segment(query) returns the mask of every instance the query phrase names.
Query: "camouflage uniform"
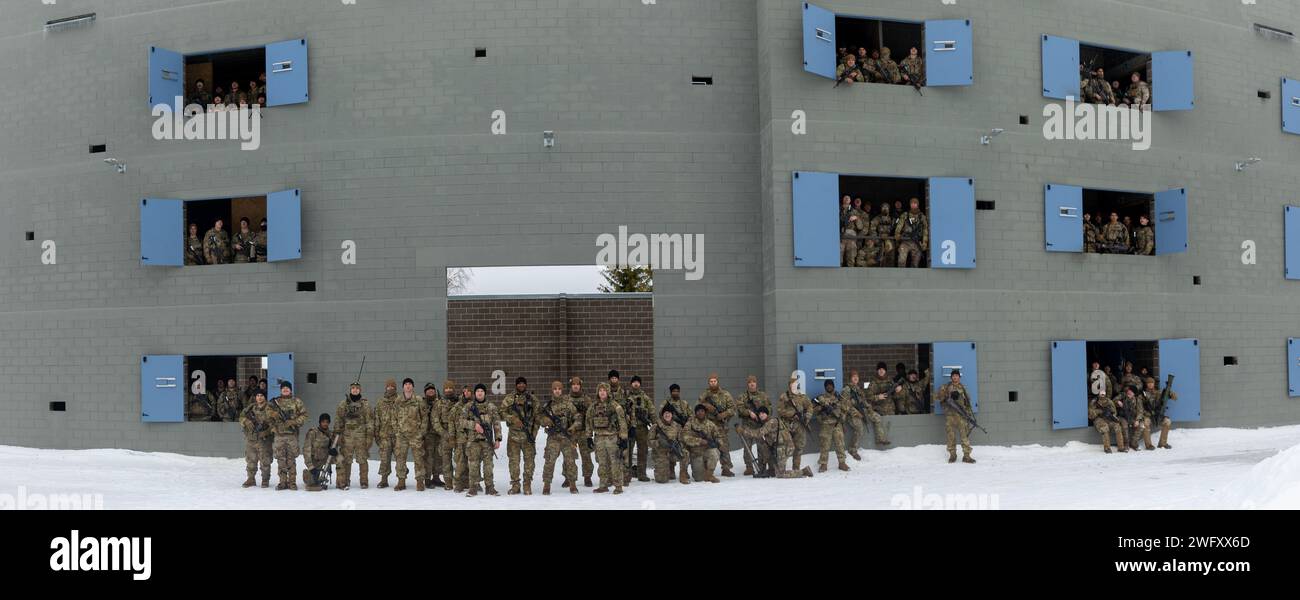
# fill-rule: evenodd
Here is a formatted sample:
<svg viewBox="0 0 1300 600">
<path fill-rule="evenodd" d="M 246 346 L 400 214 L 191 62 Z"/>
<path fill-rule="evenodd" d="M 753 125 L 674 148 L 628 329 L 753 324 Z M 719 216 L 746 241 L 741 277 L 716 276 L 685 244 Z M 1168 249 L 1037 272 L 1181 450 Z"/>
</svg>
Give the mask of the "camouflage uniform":
<svg viewBox="0 0 1300 600">
<path fill-rule="evenodd" d="M 760 454 L 764 456 L 764 460 L 769 466 L 768 476 L 779 478 L 790 478 L 813 477 L 812 471 L 809 467 L 786 469 L 786 462 L 794 456 L 796 452 L 792 430 L 782 419 L 773 417 L 769 419 L 759 428 L 755 432 Z"/>
<path fill-rule="evenodd" d="M 295 396 L 281 397 L 268 401 L 269 406 L 268 415 L 270 428 L 274 431 L 275 436 L 272 448 L 277 465 L 280 487 L 285 485 L 292 489 L 297 489 L 296 480 L 296 461 L 300 452 L 298 432 L 308 417 L 303 402 Z"/>
<path fill-rule="evenodd" d="M 657 483 L 667 483 L 672 481 L 673 463 L 680 461 L 685 462 L 689 460 L 683 435 L 685 429 L 674 419 L 665 424 L 661 417 L 652 424 L 649 445 L 653 449 L 654 471 L 654 478 Z M 681 452 L 681 456 L 674 456 L 673 451 L 674 443 Z M 679 479 L 682 484 L 689 483 L 689 479 L 684 476 Z M 682 474 L 686 474 L 684 466 Z"/>
<path fill-rule="evenodd" d="M 1084 223 L 1084 253 L 1095 253 L 1097 249 L 1097 242 L 1099 238 L 1099 231 L 1096 225 L 1090 221 Z"/>
<path fill-rule="evenodd" d="M 840 218 L 841 238 L 840 242 L 841 254 L 841 262 L 843 267 L 851 267 L 858 266 L 858 258 L 860 242 L 857 238 L 861 237 L 865 228 L 860 220 L 853 218 L 857 216 L 855 209 L 851 207 L 846 209 L 842 208 L 840 212 Z"/>
<path fill-rule="evenodd" d="M 1106 81 L 1104 77 L 1100 78 L 1094 76 L 1088 80 L 1086 91 L 1089 102 L 1097 104 L 1116 104 L 1117 101 L 1110 83 Z"/>
<path fill-rule="evenodd" d="M 323 430 L 319 426 L 309 430 L 304 438 L 303 447 L 303 454 L 305 467 L 303 475 L 307 491 L 320 491 L 322 487 L 325 466 L 330 457 L 331 444 L 335 434 L 327 429 Z"/>
<path fill-rule="evenodd" d="M 820 423 L 819 436 L 820 445 L 819 470 L 825 471 L 828 463 L 829 452 L 833 449 L 837 457 L 840 470 L 847 470 L 843 423 L 845 419 L 845 410 L 841 407 L 838 396 L 832 391 L 826 391 L 814 400 L 814 405 L 816 409 L 813 413 Z"/>
<path fill-rule="evenodd" d="M 1113 223 L 1109 222 L 1101 229 L 1101 242 L 1107 246 L 1107 252 L 1114 253 L 1127 253 L 1129 249 L 1129 233 L 1128 228 L 1118 221 Z"/>
<path fill-rule="evenodd" d="M 1147 256 L 1154 255 L 1154 233 L 1153 228 L 1149 225 L 1139 227 L 1135 233 L 1135 254 Z"/>
<path fill-rule="evenodd" d="M 852 82 L 864 82 L 866 79 L 860 70 L 856 62 L 852 65 L 847 64 L 847 61 L 838 65 L 836 72 L 836 80 L 845 79 Z"/>
<path fill-rule="evenodd" d="M 470 400 L 462 397 L 448 405 L 444 418 L 451 440 L 454 471 L 454 478 L 452 482 L 452 490 L 458 492 L 465 491 L 469 486 L 468 462 L 467 449 L 468 440 L 462 427 L 462 416 Z"/>
<path fill-rule="evenodd" d="M 250 244 L 255 247 L 252 251 L 255 255 L 253 262 L 263 263 L 267 261 L 266 255 L 267 247 L 267 233 L 264 231 L 257 231 L 253 233 Z"/>
<path fill-rule="evenodd" d="M 946 447 L 949 453 L 949 461 L 954 462 L 956 445 L 959 438 L 963 452 L 963 461 L 972 462 L 969 435 L 971 427 L 967 421 L 949 406 L 944 412 L 946 435 Z M 950 381 L 941 386 L 935 396 L 937 404 L 943 405 L 953 392 L 959 393 L 958 405 L 969 414 L 973 414 L 970 397 L 963 384 Z"/>
<path fill-rule="evenodd" d="M 736 406 L 732 396 L 729 392 L 719 386 L 716 390 L 707 389 L 699 395 L 699 403 L 705 405 L 707 418 L 716 425 L 720 434 L 717 439 L 718 445 L 719 462 L 723 476 L 733 476 L 730 452 L 729 438 L 726 433 L 729 419 L 736 413 Z M 717 375 L 711 375 L 709 379 L 715 379 Z"/>
<path fill-rule="evenodd" d="M 909 83 L 915 83 L 919 84 L 924 78 L 925 69 L 924 65 L 924 61 L 919 55 L 914 57 L 909 54 L 909 56 L 899 61 L 898 65 L 902 73 L 907 75 L 909 79 Z"/>
<path fill-rule="evenodd" d="M 918 381 L 906 381 L 902 384 L 903 388 L 902 393 L 905 397 L 905 404 L 907 408 L 906 414 L 924 414 L 928 412 L 929 404 L 927 400 L 930 396 L 928 379 L 924 380 L 918 378 Z"/>
<path fill-rule="evenodd" d="M 869 266 L 877 266 L 889 268 L 896 266 L 897 262 L 896 238 L 894 232 L 897 220 L 890 215 L 890 208 L 888 204 L 884 204 L 881 208 L 881 214 L 874 218 L 869 231 L 871 236 L 883 238 L 879 240 L 868 240 L 869 258 Z"/>
<path fill-rule="evenodd" d="M 623 481 L 623 466 L 620 457 L 619 441 L 627 443 L 627 423 L 623 408 L 611 397 L 601 401 L 598 393 L 586 410 L 585 423 L 586 435 L 593 437 L 596 459 L 599 466 L 600 487 L 595 492 L 608 491 L 610 482 L 614 484 L 616 493 L 621 493 Z M 608 384 L 602 383 L 598 388 L 610 389 Z"/>
<path fill-rule="evenodd" d="M 885 429 L 882 417 L 874 409 L 868 394 L 859 391 L 851 386 L 845 386 L 841 392 L 840 401 L 845 410 L 845 419 L 848 426 L 846 443 L 847 449 L 851 455 L 860 460 L 860 456 L 857 451 L 866 437 L 866 428 L 869 423 L 873 429 L 876 444 L 882 446 L 889 443 L 885 434 Z"/>
<path fill-rule="evenodd" d="M 480 481 L 484 484 L 484 491 L 489 495 L 497 495 L 494 483 L 494 445 L 500 441 L 500 417 L 496 406 L 491 402 L 474 399 L 463 406 L 461 417 L 461 430 L 466 441 L 465 448 L 468 470 L 468 494 L 472 496 L 476 495 Z M 483 434 L 475 430 L 475 425 L 482 426 Z"/>
<path fill-rule="evenodd" d="M 272 457 L 272 440 L 275 434 L 269 427 L 269 406 L 265 404 L 258 406 L 255 402 L 245 408 L 239 419 L 245 436 L 245 453 L 247 477 L 244 487 L 251 487 L 260 465 L 261 469 L 261 486 L 266 488 L 269 484 Z"/>
<path fill-rule="evenodd" d="M 208 264 L 225 264 L 230 262 L 230 244 L 229 237 L 224 229 L 218 232 L 215 227 L 207 231 L 204 236 L 203 248 L 204 256 Z"/>
<path fill-rule="evenodd" d="M 1155 389 L 1155 378 L 1147 378 L 1147 387 L 1143 392 L 1143 407 L 1150 418 L 1154 418 L 1161 408 L 1161 393 Z M 1171 449 L 1167 441 L 1172 422 L 1166 408 L 1165 413 L 1158 423 L 1152 423 L 1152 425 L 1159 426 L 1161 430 L 1159 441 L 1157 447 Z M 1169 400 L 1175 402 L 1178 398 L 1177 393 L 1171 390 Z"/>
<path fill-rule="evenodd" d="M 713 472 L 719 461 L 721 439 L 725 436 L 725 432 L 712 420 L 707 417 L 701 418 L 692 416 L 683 429 L 682 438 L 690 450 L 691 474 L 695 481 L 706 481 L 714 483 L 719 483 Z"/>
<path fill-rule="evenodd" d="M 581 469 L 585 487 L 592 487 L 591 479 L 595 468 L 592 457 L 593 448 L 587 445 L 587 439 L 585 435 L 574 438 L 575 448 L 581 460 Z M 585 429 L 586 417 L 586 412 L 591 400 L 580 391 L 576 394 L 570 391 L 569 398 L 574 405 Z"/>
<path fill-rule="evenodd" d="M 350 485 L 351 468 L 354 461 L 358 464 L 360 483 L 363 488 L 368 487 L 368 465 L 369 449 L 376 436 L 374 429 L 374 414 L 367 399 L 363 397 L 355 401 L 346 396 L 337 406 L 334 422 L 337 423 L 336 431 L 341 435 L 340 450 L 341 456 L 336 487 L 345 487 Z"/>
<path fill-rule="evenodd" d="M 456 442 L 456 425 L 448 418 L 455 413 L 458 404 L 455 398 L 455 383 L 449 380 L 444 383 L 443 393 L 435 400 L 433 410 L 430 415 L 431 425 L 435 432 L 438 440 L 437 453 L 437 461 L 440 466 L 439 472 L 433 474 L 435 481 L 439 474 L 443 476 L 443 487 L 447 490 L 453 490 L 455 486 L 455 478 L 459 473 L 455 468 L 454 458 Z"/>
<path fill-rule="evenodd" d="M 877 68 L 882 75 L 884 82 L 897 84 L 903 80 L 898 66 L 891 58 L 891 53 L 890 49 L 886 47 L 882 47 L 880 51 L 880 57 L 877 62 Z"/>
<path fill-rule="evenodd" d="M 1138 106 L 1146 105 L 1151 103 L 1151 89 L 1148 83 L 1141 80 L 1135 83 L 1131 83 L 1124 95 L 1125 100 L 1129 105 Z"/>
<path fill-rule="evenodd" d="M 217 400 L 216 411 L 221 421 L 228 422 L 234 422 L 238 420 L 243 408 L 243 401 L 240 393 L 237 389 L 228 389 L 222 392 Z"/>
<path fill-rule="evenodd" d="M 425 461 L 421 458 L 424 452 L 424 438 L 427 431 L 428 416 L 425 402 L 413 392 L 409 398 L 403 394 L 398 395 L 396 413 L 396 441 L 394 458 L 396 462 L 397 484 L 394 489 L 398 491 L 405 489 L 405 482 L 408 472 L 406 458 L 409 451 L 415 466 L 415 479 L 418 491 L 423 491 L 428 477 Z M 385 475 L 381 466 L 381 476 Z"/>
<path fill-rule="evenodd" d="M 577 445 L 574 441 L 583 437 L 585 426 L 584 416 L 579 413 L 571 398 L 566 394 L 552 397 L 549 402 L 545 403 L 539 412 L 543 424 L 547 429 L 547 438 L 543 460 L 542 480 L 544 485 L 544 493 L 549 493 L 549 489 L 554 473 L 555 461 L 563 455 L 562 473 L 564 480 L 564 487 L 568 487 L 571 493 L 577 493 L 577 479 L 578 473 L 576 462 Z"/>
<path fill-rule="evenodd" d="M 737 403 L 737 412 L 739 423 L 737 431 L 746 447 L 753 445 L 757 431 L 764 425 L 758 419 L 748 416 L 752 412 L 757 418 L 760 406 L 771 412 L 771 403 L 766 393 L 760 390 L 752 392 L 747 389 L 739 397 Z M 764 471 L 767 467 L 765 456 L 757 452 L 752 460 L 748 454 L 743 455 L 746 467 L 744 474 L 749 475 Z M 751 381 L 757 380 L 751 375 Z"/>
<path fill-rule="evenodd" d="M 246 263 L 250 262 L 250 256 L 254 259 L 260 254 L 254 245 L 250 244 L 254 239 L 257 234 L 251 230 L 247 232 L 241 231 L 235 233 L 232 239 L 232 243 L 231 250 L 233 254 L 233 260 L 237 263 Z"/>
<path fill-rule="evenodd" d="M 509 494 L 518 494 L 522 485 L 523 493 L 531 495 L 531 483 L 535 470 L 536 444 L 536 434 L 539 428 L 540 403 L 531 392 L 513 391 L 502 399 L 500 410 L 509 426 L 506 447 L 507 464 L 511 483 Z"/>
<path fill-rule="evenodd" d="M 1129 448 L 1133 450 L 1139 449 L 1139 441 L 1145 441 L 1147 450 L 1156 450 L 1151 441 L 1150 430 L 1150 419 L 1146 412 L 1144 399 L 1142 393 L 1139 389 L 1131 399 L 1125 394 L 1122 398 L 1123 406 L 1120 412 L 1131 411 L 1131 416 L 1128 420 L 1128 427 L 1126 434 Z"/>
<path fill-rule="evenodd" d="M 426 395 L 422 396 L 426 421 L 422 449 L 420 458 L 423 462 L 426 475 L 425 486 L 442 485 L 440 478 L 443 471 L 441 459 L 442 455 L 441 442 L 442 438 L 441 427 L 441 400 L 436 387 L 427 387 L 425 391 L 431 389 L 435 392 L 433 396 Z"/>
<path fill-rule="evenodd" d="M 671 407 L 674 413 L 674 419 L 677 424 L 684 427 L 689 420 L 692 413 L 691 409 L 685 399 L 674 399 L 670 396 L 660 408 L 660 414 Z M 688 468 L 691 463 L 689 447 L 683 445 L 685 456 L 678 460 L 670 459 L 668 477 L 673 477 L 672 470 L 680 464 L 680 471 L 677 478 L 684 483 L 689 483 L 689 478 L 687 472 Z"/>
<path fill-rule="evenodd" d="M 894 403 L 892 399 L 893 391 L 896 385 L 892 378 L 887 375 L 873 377 L 870 382 L 867 394 L 867 399 L 870 403 L 872 409 L 877 413 L 881 415 L 891 415 L 895 414 Z"/>
<path fill-rule="evenodd" d="M 197 236 L 188 236 L 184 250 L 184 264 L 187 266 L 208 264 L 204 257 L 203 241 Z"/>
<path fill-rule="evenodd" d="M 1101 435 L 1102 442 L 1105 453 L 1111 453 L 1110 432 L 1114 434 L 1116 444 L 1121 452 L 1127 452 L 1127 447 L 1124 438 L 1124 423 L 1118 416 L 1119 412 L 1116 406 L 1108 397 L 1102 395 L 1094 397 L 1088 408 L 1088 416 L 1094 422 L 1094 426 Z M 1109 420 L 1103 415 L 1108 410 L 1115 420 Z"/>
<path fill-rule="evenodd" d="M 929 230 L 927 217 L 919 211 L 914 212 L 910 211 L 900 217 L 895 228 L 894 235 L 899 241 L 897 267 L 915 268 L 921 266 L 922 252 L 928 248 L 929 240 Z"/>
<path fill-rule="evenodd" d="M 208 394 L 205 392 L 201 394 L 190 394 L 187 412 L 188 414 L 187 421 L 211 421 L 216 412 L 215 406 Z"/>
<path fill-rule="evenodd" d="M 803 450 L 805 446 L 810 423 L 812 406 L 807 396 L 801 393 L 797 394 L 788 391 L 781 394 L 778 401 L 777 410 L 777 415 L 791 435 L 792 439 L 792 470 L 799 470 Z"/>
<path fill-rule="evenodd" d="M 399 400 L 394 381 L 388 380 L 393 386 L 386 386 L 385 394 L 376 406 L 374 414 L 374 423 L 375 441 L 379 451 L 379 462 L 378 475 L 382 478 L 378 488 L 388 488 L 388 477 L 392 470 L 392 464 L 394 457 L 394 451 L 398 443 L 399 431 Z M 402 470 L 399 476 L 405 477 L 404 455 Z"/>
<path fill-rule="evenodd" d="M 635 472 L 628 470 L 625 474 L 625 481 L 634 476 L 640 481 L 650 481 L 647 475 L 648 465 L 648 452 L 649 434 L 654 412 L 654 404 L 652 399 L 644 389 L 637 388 L 628 390 L 622 405 L 628 424 L 629 431 L 635 435 L 629 435 L 625 462 L 629 462 L 635 457 Z M 635 445 L 635 455 L 632 452 Z"/>
</svg>

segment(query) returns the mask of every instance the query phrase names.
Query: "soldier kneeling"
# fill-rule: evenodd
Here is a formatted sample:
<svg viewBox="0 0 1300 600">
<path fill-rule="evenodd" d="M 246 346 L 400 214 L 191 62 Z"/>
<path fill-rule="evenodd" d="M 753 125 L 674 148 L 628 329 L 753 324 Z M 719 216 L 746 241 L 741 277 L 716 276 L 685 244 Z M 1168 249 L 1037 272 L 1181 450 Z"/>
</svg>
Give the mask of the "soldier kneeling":
<svg viewBox="0 0 1300 600">
<path fill-rule="evenodd" d="M 324 413 L 319 416 L 318 427 L 309 430 L 304 439 L 303 453 L 305 466 L 303 473 L 304 483 L 307 491 L 322 491 L 328 488 L 328 471 L 332 469 L 334 458 L 338 455 L 338 451 L 332 442 L 333 436 L 330 430 L 331 418 L 328 413 Z"/>
</svg>

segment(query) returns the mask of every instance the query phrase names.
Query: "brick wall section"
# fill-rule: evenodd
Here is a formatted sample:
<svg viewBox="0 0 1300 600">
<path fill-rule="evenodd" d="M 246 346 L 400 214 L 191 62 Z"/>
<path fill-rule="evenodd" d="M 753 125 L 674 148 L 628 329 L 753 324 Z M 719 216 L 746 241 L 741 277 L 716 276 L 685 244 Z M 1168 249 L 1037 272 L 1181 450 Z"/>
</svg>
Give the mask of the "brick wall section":
<svg viewBox="0 0 1300 600">
<path fill-rule="evenodd" d="M 918 362 L 918 351 L 929 347 L 919 347 L 915 344 L 877 345 L 850 345 L 843 346 L 843 374 L 846 378 L 852 370 L 858 370 L 862 381 L 868 381 L 874 376 L 877 363 L 882 361 L 886 363 L 889 375 L 893 378 L 896 363 L 902 362 L 910 369 L 916 368 L 919 373 L 923 373 L 928 364 L 928 353 Z"/>
<path fill-rule="evenodd" d="M 567 381 L 572 374 L 582 377 L 589 391 L 605 379 L 610 368 L 619 370 L 625 383 L 635 374 L 640 374 L 645 389 L 654 390 L 653 329 L 653 301 L 649 295 L 634 294 L 603 297 L 570 296 L 511 298 L 469 297 L 448 299 L 448 373 L 458 384 L 491 383 L 493 372 L 499 369 L 506 373 L 507 390 L 512 389 L 515 376 L 525 376 L 534 391 L 546 391 L 552 379 Z"/>
</svg>

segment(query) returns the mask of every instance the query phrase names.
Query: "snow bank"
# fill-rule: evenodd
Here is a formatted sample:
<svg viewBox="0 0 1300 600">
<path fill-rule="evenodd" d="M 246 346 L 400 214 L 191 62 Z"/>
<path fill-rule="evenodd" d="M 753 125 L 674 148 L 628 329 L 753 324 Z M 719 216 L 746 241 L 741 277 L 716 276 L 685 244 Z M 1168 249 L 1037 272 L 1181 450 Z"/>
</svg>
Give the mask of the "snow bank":
<svg viewBox="0 0 1300 600">
<path fill-rule="evenodd" d="M 1235 509 L 1300 509 L 1300 445 L 1296 445 L 1256 464 L 1248 473 L 1225 488 L 1222 497 L 1222 508 Z"/>
</svg>

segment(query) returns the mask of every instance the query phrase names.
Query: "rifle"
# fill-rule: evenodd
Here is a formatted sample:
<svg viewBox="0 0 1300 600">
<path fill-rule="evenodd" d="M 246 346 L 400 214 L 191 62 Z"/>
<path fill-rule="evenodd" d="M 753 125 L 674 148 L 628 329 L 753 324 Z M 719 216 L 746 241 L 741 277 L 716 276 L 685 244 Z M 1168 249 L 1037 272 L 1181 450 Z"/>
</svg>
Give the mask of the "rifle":
<svg viewBox="0 0 1300 600">
<path fill-rule="evenodd" d="M 545 428 L 548 436 L 556 435 L 557 429 L 562 437 L 566 437 L 570 434 L 562 425 L 562 421 L 554 415 L 551 409 L 551 404 L 554 400 L 548 400 L 543 407 L 543 416 L 547 417 L 551 422 L 552 426 Z"/>
<path fill-rule="evenodd" d="M 692 433 L 702 438 L 706 441 L 707 447 L 711 449 L 719 449 L 720 445 L 716 438 L 698 430 L 693 429 Z"/>
<path fill-rule="evenodd" d="M 834 418 L 840 418 L 840 415 L 835 407 L 823 403 L 816 398 L 811 399 L 811 401 L 814 405 L 818 407 L 820 414 Z"/>
<path fill-rule="evenodd" d="M 744 456 L 747 464 L 752 465 L 756 465 L 755 459 L 751 451 L 750 446 L 753 442 L 742 430 L 739 424 L 735 424 L 734 427 L 735 431 L 744 443 L 743 446 Z"/>
<path fill-rule="evenodd" d="M 1155 423 L 1162 424 L 1165 417 L 1165 412 L 1169 401 L 1172 401 L 1171 391 L 1174 378 L 1174 374 L 1169 374 L 1167 380 L 1165 388 L 1162 390 L 1158 400 L 1158 407 L 1155 413 L 1156 418 Z"/>
<path fill-rule="evenodd" d="M 666 442 L 670 455 L 675 460 L 680 461 L 685 457 L 685 453 L 680 443 L 669 438 L 661 426 L 656 426 L 656 436 Z"/>
<path fill-rule="evenodd" d="M 919 77 L 915 74 L 911 73 L 909 68 L 905 67 L 905 63 L 900 63 L 899 66 L 902 71 L 907 77 L 907 82 L 914 88 L 918 95 L 923 96 L 921 89 L 922 85 L 924 85 L 924 77 Z"/>
<path fill-rule="evenodd" d="M 972 416 L 956 403 L 957 398 L 961 396 L 954 390 L 943 402 L 956 412 L 960 416 L 973 427 L 979 429 L 988 435 L 988 432 L 978 424 Z"/>
<path fill-rule="evenodd" d="M 665 405 L 672 414 L 673 416 L 673 420 L 683 427 L 686 424 L 687 418 L 679 412 L 669 399 L 668 401 L 665 401 Z"/>
<path fill-rule="evenodd" d="M 531 394 L 526 392 L 525 395 L 526 405 L 522 413 L 517 404 L 512 404 L 511 409 L 519 418 L 523 426 L 525 435 L 530 444 L 535 444 L 535 436 L 532 431 L 532 410 L 533 398 Z"/>
<path fill-rule="evenodd" d="M 1119 422 L 1119 420 L 1112 410 L 1104 405 L 1098 404 L 1097 407 L 1101 412 L 1101 415 L 1105 420 L 1117 423 Z"/>
<path fill-rule="evenodd" d="M 329 448 L 329 457 L 324 465 L 311 471 L 314 478 L 317 483 L 322 489 L 326 489 L 332 480 L 333 472 L 333 465 L 337 456 L 337 448 L 339 440 L 343 435 L 337 432 L 331 441 Z"/>
<path fill-rule="evenodd" d="M 489 444 L 495 447 L 496 443 L 494 432 L 490 424 L 484 424 L 482 417 L 478 409 L 476 400 L 471 400 L 470 409 L 476 421 L 484 430 L 484 434 Z M 495 450 L 493 447 L 493 458 L 497 457 Z"/>
<path fill-rule="evenodd" d="M 804 412 L 799 407 L 793 396 L 788 396 L 790 403 L 798 418 L 800 423 L 805 429 L 810 431 L 810 420 Z"/>
</svg>

